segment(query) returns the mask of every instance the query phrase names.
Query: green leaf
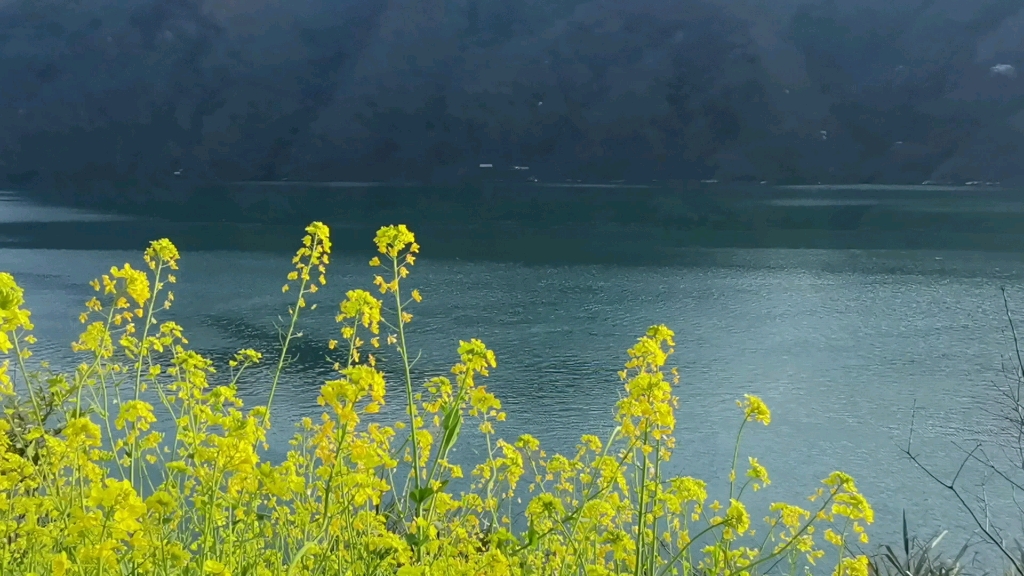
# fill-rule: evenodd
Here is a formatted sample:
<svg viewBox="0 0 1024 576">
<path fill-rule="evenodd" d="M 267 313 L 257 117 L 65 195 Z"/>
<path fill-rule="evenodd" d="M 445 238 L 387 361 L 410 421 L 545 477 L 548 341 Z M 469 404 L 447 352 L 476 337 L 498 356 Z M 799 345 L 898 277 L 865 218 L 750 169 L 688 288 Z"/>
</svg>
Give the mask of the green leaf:
<svg viewBox="0 0 1024 576">
<path fill-rule="evenodd" d="M 418 505 L 425 503 L 435 492 L 432 487 L 426 486 L 409 492 L 409 500 Z"/>
<path fill-rule="evenodd" d="M 532 547 L 538 543 L 539 539 L 539 534 L 535 528 L 531 520 L 528 531 L 526 535 L 526 547 Z"/>
<path fill-rule="evenodd" d="M 407 533 L 403 536 L 405 540 L 409 546 L 415 549 L 420 547 L 422 543 L 422 539 L 416 534 L 411 533 Z"/>
<path fill-rule="evenodd" d="M 299 551 L 294 558 L 291 563 L 287 571 L 287 576 L 293 576 L 296 574 L 302 558 L 308 551 L 312 544 L 311 542 L 307 542 Z"/>
<path fill-rule="evenodd" d="M 460 432 L 463 420 L 462 411 L 457 407 L 451 407 L 446 413 L 442 421 L 443 436 L 440 445 L 440 449 L 442 453 L 449 449 L 456 441 Z"/>
</svg>

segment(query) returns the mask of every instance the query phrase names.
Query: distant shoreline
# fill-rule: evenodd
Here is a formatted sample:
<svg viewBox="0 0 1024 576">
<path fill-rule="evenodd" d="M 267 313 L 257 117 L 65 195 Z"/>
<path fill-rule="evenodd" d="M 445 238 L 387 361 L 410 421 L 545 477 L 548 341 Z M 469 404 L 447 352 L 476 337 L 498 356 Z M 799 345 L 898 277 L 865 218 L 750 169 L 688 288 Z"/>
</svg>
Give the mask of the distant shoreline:
<svg viewBox="0 0 1024 576">
<path fill-rule="evenodd" d="M 930 184 L 908 185 L 864 184 L 819 184 L 817 185 L 778 185 L 770 187 L 777 189 L 808 191 L 822 190 L 833 191 L 909 191 L 946 191 L 950 192 L 983 190 L 1002 191 L 1008 190 L 1000 184 L 988 185 L 984 184 L 972 185 L 934 185 Z"/>
<path fill-rule="evenodd" d="M 729 187 L 740 186 L 754 188 L 762 187 L 775 190 L 812 191 L 896 191 L 905 192 L 926 191 L 952 192 L 985 190 L 990 191 L 1005 191 L 1013 187 L 1005 187 L 1001 184 L 956 185 L 922 184 L 913 185 L 903 184 L 811 184 L 792 185 L 758 184 L 747 182 L 721 182 L 709 183 L 703 182 L 692 186 L 711 188 L 716 186 Z M 426 185 L 414 183 L 366 182 L 342 181 L 256 181 L 232 181 L 229 186 L 307 187 L 338 188 L 373 188 L 377 187 L 398 188 L 410 188 L 425 187 Z M 655 184 L 603 183 L 524 182 L 496 181 L 489 184 L 547 188 L 594 188 L 617 189 L 649 189 L 683 184 L 670 181 Z"/>
</svg>

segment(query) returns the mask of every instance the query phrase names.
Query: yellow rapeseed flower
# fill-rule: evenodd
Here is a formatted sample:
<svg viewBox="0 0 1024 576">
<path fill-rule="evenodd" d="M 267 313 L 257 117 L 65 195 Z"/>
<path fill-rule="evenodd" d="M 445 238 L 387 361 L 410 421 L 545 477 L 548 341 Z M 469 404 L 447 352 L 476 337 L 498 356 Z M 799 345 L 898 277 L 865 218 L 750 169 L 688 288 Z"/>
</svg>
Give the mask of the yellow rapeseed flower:
<svg viewBox="0 0 1024 576">
<path fill-rule="evenodd" d="M 14 277 L 10 273 L 4 272 L 0 272 L 0 312 L 9 312 L 15 310 L 24 303 L 24 291 L 15 281 Z"/>
<path fill-rule="evenodd" d="M 731 530 L 740 535 L 746 532 L 750 526 L 750 518 L 745 506 L 743 503 L 735 499 L 731 499 L 729 508 L 726 510 L 725 519 L 727 531 Z"/>
<path fill-rule="evenodd" d="M 161 265 L 166 266 L 173 270 L 177 269 L 177 263 L 179 259 L 179 254 L 177 249 L 173 243 L 168 239 L 164 238 L 152 242 L 144 254 L 144 259 L 148 266 L 154 270 Z M 169 281 L 173 283 L 174 279 L 170 276 Z"/>
<path fill-rule="evenodd" d="M 375 334 L 379 333 L 379 327 L 381 320 L 382 302 L 365 290 L 352 290 L 347 292 L 345 300 L 339 306 L 339 313 L 336 317 L 336 322 L 342 322 L 349 319 L 354 319 Z"/>
<path fill-rule="evenodd" d="M 765 425 L 770 424 L 771 414 L 766 404 L 757 396 L 746 394 L 745 401 L 737 402 L 737 405 L 744 410 L 746 420 L 760 422 Z"/>
<path fill-rule="evenodd" d="M 849 557 L 843 558 L 840 564 L 834 572 L 834 576 L 868 576 L 869 572 L 869 561 L 867 557 L 863 555 L 853 557 Z"/>
<path fill-rule="evenodd" d="M 212 559 L 207 559 L 203 565 L 203 573 L 213 576 L 231 576 L 231 572 L 222 562 Z"/>
<path fill-rule="evenodd" d="M 770 484 L 771 483 L 768 472 L 762 464 L 754 457 L 748 457 L 749 467 L 747 474 L 748 478 L 754 481 L 752 487 L 756 491 L 762 487 Z"/>
<path fill-rule="evenodd" d="M 415 235 L 404 225 L 398 225 L 396 226 L 386 226 L 379 229 L 374 241 L 380 253 L 396 258 L 401 251 L 410 246 L 410 252 L 416 252 L 412 248 L 419 249 L 415 242 Z"/>
<path fill-rule="evenodd" d="M 782 524 L 789 529 L 793 529 L 799 526 L 810 517 L 810 512 L 799 507 L 785 503 L 774 503 L 770 506 L 770 510 L 777 513 Z"/>
</svg>

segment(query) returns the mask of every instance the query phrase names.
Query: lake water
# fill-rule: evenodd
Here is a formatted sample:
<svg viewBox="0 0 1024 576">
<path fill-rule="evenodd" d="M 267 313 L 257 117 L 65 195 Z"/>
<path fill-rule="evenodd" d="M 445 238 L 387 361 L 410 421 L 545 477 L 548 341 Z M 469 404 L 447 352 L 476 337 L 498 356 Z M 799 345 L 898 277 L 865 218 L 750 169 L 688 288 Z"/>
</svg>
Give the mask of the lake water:
<svg viewBox="0 0 1024 576">
<path fill-rule="evenodd" d="M 747 392 L 761 395 L 773 410 L 772 426 L 747 432 L 744 446 L 772 472 L 773 486 L 757 495 L 767 499 L 793 499 L 813 492 L 818 480 L 837 468 L 851 473 L 877 509 L 874 544 L 898 542 L 901 512 L 906 509 L 912 531 L 925 537 L 948 528 L 946 540 L 958 546 L 972 536 L 975 528 L 947 493 L 901 456 L 916 401 L 915 448 L 944 478 L 957 470 L 961 447 L 982 440 L 992 447 L 1004 439 L 998 414 L 1006 360 L 1011 350 L 1000 288 L 1007 287 L 1011 305 L 1024 325 L 1024 242 L 1007 243 L 1004 249 L 824 249 L 673 243 L 670 235 L 645 236 L 625 229 L 528 233 L 512 227 L 499 234 L 468 234 L 463 246 L 453 240 L 436 252 L 427 240 L 408 285 L 420 287 L 426 301 L 415 309 L 409 344 L 423 352 L 418 378 L 444 373 L 454 360 L 458 339 L 480 338 L 499 355 L 489 385 L 503 401 L 510 420 L 500 429 L 508 438 L 530 430 L 552 449 L 569 450 L 582 432 L 608 432 L 620 385 L 615 374 L 625 360 L 625 351 L 650 324 L 665 323 L 678 334 L 674 361 L 682 371 L 675 472 L 712 479 L 726 476 L 740 413 L 733 402 Z M 272 352 L 276 339 L 272 324 L 289 303 L 279 289 L 291 265 L 288 251 L 266 249 L 268 237 L 288 247 L 297 246 L 302 227 L 172 224 L 36 206 L 13 196 L 0 197 L 0 271 L 10 271 L 25 288 L 40 339 L 37 356 L 70 361 L 69 344 L 81 329 L 76 319 L 91 291 L 86 284 L 114 264 L 139 263 L 146 233 L 171 236 L 183 249 L 174 313 L 195 347 L 221 357 L 245 346 Z M 332 317 L 346 289 L 371 286 L 372 229 L 356 226 L 338 230 L 339 237 L 361 239 L 340 242 L 327 289 L 314 297 L 321 307 L 304 318 L 298 359 L 283 383 L 275 413 L 279 424 L 318 414 L 317 389 L 330 372 L 324 358 L 326 340 L 337 333 Z M 997 519 L 1013 508 L 1009 495 L 992 480 L 984 491 Z M 576 242 L 577 251 L 552 259 L 517 257 L 548 246 L 557 253 L 557 237 Z M 960 478 L 968 492 L 981 494 L 976 466 Z M 251 403 L 265 398 L 266 390 L 246 384 L 242 392 Z M 401 410 L 398 389 L 391 389 L 391 415 Z M 465 445 L 459 457 L 472 462 L 475 448 Z M 291 434 L 282 426 L 276 442 Z"/>
</svg>

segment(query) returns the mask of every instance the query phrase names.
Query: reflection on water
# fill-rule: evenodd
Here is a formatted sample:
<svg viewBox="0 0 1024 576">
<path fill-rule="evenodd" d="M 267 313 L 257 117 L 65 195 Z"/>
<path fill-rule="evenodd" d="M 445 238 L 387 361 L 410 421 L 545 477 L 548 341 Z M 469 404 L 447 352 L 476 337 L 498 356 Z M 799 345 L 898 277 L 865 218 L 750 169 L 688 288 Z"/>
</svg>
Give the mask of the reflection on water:
<svg viewBox="0 0 1024 576">
<path fill-rule="evenodd" d="M 121 220 L 126 220 L 126 218 L 108 214 L 101 214 L 84 210 L 79 210 L 70 208 L 52 207 L 35 205 L 24 201 L 13 193 L 0 191 L 0 224 L 25 223 L 80 222 L 105 222 Z"/>
<path fill-rule="evenodd" d="M 796 199 L 778 199 L 767 201 L 767 204 L 774 206 L 789 207 L 813 207 L 836 206 L 875 206 L 879 204 L 878 200 L 834 199 L 798 198 Z"/>
<path fill-rule="evenodd" d="M 972 529 L 968 518 L 948 501 L 948 496 L 901 457 L 897 444 L 905 442 L 911 405 L 918 407 L 915 441 L 941 472 L 956 468 L 954 443 L 998 439 L 998 383 L 1003 381 L 1002 361 L 1009 351 L 999 287 L 1004 286 L 1024 313 L 1024 253 L 977 251 L 674 247 L 664 259 L 646 263 L 621 256 L 633 238 L 596 237 L 619 262 L 528 262 L 438 257 L 428 242 L 409 282 L 425 294 L 411 328 L 411 346 L 423 349 L 416 375 L 419 380 L 444 373 L 455 360 L 458 340 L 479 337 L 498 353 L 499 367 L 488 381 L 510 415 L 501 432 L 511 437 L 530 430 L 552 449 L 570 450 L 581 431 L 608 431 L 620 386 L 615 374 L 628 348 L 649 324 L 665 323 L 677 332 L 676 361 L 682 372 L 675 471 L 710 478 L 725 477 L 739 414 L 733 402 L 745 393 L 760 393 L 774 410 L 772 427 L 747 432 L 744 443 L 773 472 L 773 485 L 757 496 L 772 499 L 798 498 L 815 490 L 814 480 L 837 468 L 852 473 L 877 506 L 879 542 L 896 542 L 902 508 L 920 530 L 951 529 L 961 543 Z M 288 305 L 279 288 L 290 266 L 288 252 L 183 250 L 175 308 L 169 316 L 183 325 L 194 346 L 221 358 L 244 346 L 271 353 L 277 344 L 273 324 Z M 0 270 L 11 271 L 25 288 L 40 337 L 39 356 L 72 361 L 68 345 L 80 329 L 75 319 L 89 293 L 87 282 L 113 264 L 139 260 L 139 249 L 85 250 L 0 247 Z M 284 382 L 276 421 L 287 422 L 318 413 L 317 387 L 329 374 L 326 341 L 336 335 L 333 314 L 346 289 L 370 286 L 370 236 L 362 235 L 360 253 L 339 253 L 330 270 L 330 284 L 315 298 L 323 305 L 305 317 L 295 359 Z M 256 228 L 251 235 L 283 235 L 282 244 L 296 245 L 300 229 Z M 243 385 L 247 403 L 263 401 L 267 392 L 258 378 Z M 394 389 L 385 417 L 398 417 L 403 406 Z M 480 448 L 470 441 L 457 457 L 472 462 Z M 501 238 L 478 241 L 480 251 L 501 250 Z M 989 502 L 1009 504 L 1009 495 L 990 488 Z M 52 239 L 74 249 L 75 237 Z M 291 432 L 282 426 L 275 441 L 282 442 Z M 118 222 L 113 230 L 130 230 L 134 223 Z"/>
</svg>

